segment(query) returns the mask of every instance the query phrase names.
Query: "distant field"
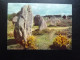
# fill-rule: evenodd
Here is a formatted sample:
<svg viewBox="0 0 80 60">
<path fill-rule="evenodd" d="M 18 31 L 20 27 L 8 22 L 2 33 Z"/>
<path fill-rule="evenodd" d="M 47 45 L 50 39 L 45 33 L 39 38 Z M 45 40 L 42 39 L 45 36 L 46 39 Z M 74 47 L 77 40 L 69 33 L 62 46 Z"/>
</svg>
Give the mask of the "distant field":
<svg viewBox="0 0 80 60">
<path fill-rule="evenodd" d="M 68 29 L 70 27 L 49 27 L 46 29 L 51 29 L 49 30 L 54 29 L 54 31 L 52 33 L 48 34 L 39 35 L 35 36 L 36 38 L 36 42 L 35 43 L 39 50 L 42 49 L 43 50 L 47 50 L 45 49 L 50 50 L 49 45 L 51 45 L 52 44 L 54 39 L 57 35 L 55 35 L 55 31 L 58 30 Z M 23 48 L 19 43 L 18 45 L 14 39 L 13 30 L 14 32 L 14 26 L 11 21 L 8 21 L 7 28 L 7 49 L 15 49 L 13 50 L 17 49 L 18 51 L 18 49 L 22 50 Z M 38 29 L 38 26 L 33 26 L 32 29 L 33 32 L 35 29 Z"/>
</svg>

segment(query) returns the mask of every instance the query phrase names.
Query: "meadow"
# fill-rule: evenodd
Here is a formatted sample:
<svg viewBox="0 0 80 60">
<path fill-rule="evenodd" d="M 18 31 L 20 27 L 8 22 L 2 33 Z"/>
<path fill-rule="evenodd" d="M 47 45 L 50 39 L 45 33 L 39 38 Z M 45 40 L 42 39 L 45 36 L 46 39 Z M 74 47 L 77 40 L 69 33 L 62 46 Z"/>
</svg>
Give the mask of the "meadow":
<svg viewBox="0 0 80 60">
<path fill-rule="evenodd" d="M 58 35 L 59 34 L 55 34 L 58 32 L 59 33 L 58 31 L 60 31 L 70 28 L 68 27 L 72 27 L 73 26 L 61 27 L 55 26 L 57 27 L 50 27 L 46 28 L 49 30 L 46 30 L 45 34 L 44 32 L 40 32 L 40 34 L 35 34 L 37 33 L 39 32 L 36 32 L 32 34 L 36 37 L 35 45 L 38 47 L 38 50 L 51 50 L 50 45 L 52 45 L 54 40 Z M 23 46 L 22 46 L 18 43 L 16 41 L 14 37 L 14 24 L 13 26 L 12 21 L 8 21 L 7 24 L 7 49 L 10 50 L 23 50 L 24 49 Z M 38 26 L 33 26 L 32 29 L 33 33 L 36 29 L 38 29 Z M 70 37 L 69 39 L 71 39 Z M 53 48 L 53 50 L 54 50 L 54 49 Z"/>
</svg>

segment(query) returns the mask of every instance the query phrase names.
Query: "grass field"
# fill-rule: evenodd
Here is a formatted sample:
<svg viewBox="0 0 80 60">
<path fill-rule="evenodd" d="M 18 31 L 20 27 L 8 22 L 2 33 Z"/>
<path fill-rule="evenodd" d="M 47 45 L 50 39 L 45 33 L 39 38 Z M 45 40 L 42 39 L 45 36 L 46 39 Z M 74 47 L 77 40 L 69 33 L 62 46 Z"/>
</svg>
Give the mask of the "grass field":
<svg viewBox="0 0 80 60">
<path fill-rule="evenodd" d="M 58 35 L 55 35 L 55 32 L 58 30 L 62 30 L 70 28 L 68 27 L 50 27 L 46 28 L 51 30 L 52 28 L 54 31 L 53 32 L 48 34 L 48 33 L 42 35 L 38 35 L 34 36 L 36 37 L 36 42 L 35 43 L 39 50 L 50 50 L 49 46 L 52 45 L 54 38 Z M 23 47 L 19 44 L 15 42 L 17 41 L 15 41 L 13 32 L 14 30 L 14 26 L 11 21 L 8 21 L 7 28 L 7 49 L 10 50 L 10 49 L 17 50 L 23 50 Z M 33 32 L 35 29 L 38 29 L 38 26 L 33 26 L 32 29 Z"/>
</svg>

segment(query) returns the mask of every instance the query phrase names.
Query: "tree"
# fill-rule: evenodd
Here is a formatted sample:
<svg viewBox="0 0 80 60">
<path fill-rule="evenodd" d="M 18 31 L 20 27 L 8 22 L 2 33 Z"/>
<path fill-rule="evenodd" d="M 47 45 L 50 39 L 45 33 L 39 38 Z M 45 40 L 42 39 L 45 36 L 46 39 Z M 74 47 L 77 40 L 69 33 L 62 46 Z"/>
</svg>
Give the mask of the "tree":
<svg viewBox="0 0 80 60">
<path fill-rule="evenodd" d="M 13 17 L 16 16 L 16 13 L 11 13 L 13 14 L 8 14 L 8 20 L 11 21 L 12 21 Z"/>
</svg>

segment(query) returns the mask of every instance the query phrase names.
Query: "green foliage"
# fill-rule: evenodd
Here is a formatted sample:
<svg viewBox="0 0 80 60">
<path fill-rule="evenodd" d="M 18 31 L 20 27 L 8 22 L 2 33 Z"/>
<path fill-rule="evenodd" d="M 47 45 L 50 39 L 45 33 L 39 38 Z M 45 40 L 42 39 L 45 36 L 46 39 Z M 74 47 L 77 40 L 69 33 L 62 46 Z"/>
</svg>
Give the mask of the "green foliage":
<svg viewBox="0 0 80 60">
<path fill-rule="evenodd" d="M 62 32 L 60 29 L 58 32 L 57 30 L 55 34 L 57 35 L 61 35 L 59 34 L 63 35 L 67 35 L 68 31 L 66 31 L 62 30 Z"/>
<path fill-rule="evenodd" d="M 12 21 L 13 17 L 16 16 L 16 13 L 12 13 L 14 14 L 8 14 L 8 20 L 11 21 Z"/>
<path fill-rule="evenodd" d="M 56 37 L 55 32 L 56 30 L 63 30 L 63 29 L 68 29 L 68 27 L 49 27 L 47 29 L 42 30 L 41 32 L 38 30 L 38 26 L 34 26 L 32 28 L 33 33 L 35 31 L 35 33 L 33 35 L 36 35 L 35 45 L 38 47 L 38 50 L 52 50 L 48 47 L 53 44 L 53 38 L 55 38 Z M 7 49 L 10 49 L 11 50 L 11 49 L 14 49 L 14 50 L 23 50 L 24 48 L 23 46 L 19 45 L 17 43 L 15 44 L 11 41 L 11 39 L 14 39 L 13 35 L 12 34 L 14 30 L 14 26 L 11 21 L 9 21 L 7 26 L 7 40 L 12 42 L 9 42 L 11 45 L 7 45 Z M 70 40 L 70 44 L 66 46 L 68 49 L 71 49 L 72 46 L 71 46 L 72 45 L 72 41 Z M 53 28 L 54 30 L 52 30 Z M 38 34 L 37 32 L 39 32 Z M 34 30 L 37 29 L 37 30 Z M 70 29 L 69 30 L 71 31 Z M 71 29 L 73 29 L 71 28 Z M 65 31 L 64 31 L 65 32 Z M 48 34 L 49 33 L 49 34 Z M 69 34 L 69 33 L 68 33 Z M 71 33 L 72 34 L 72 33 Z M 71 39 L 71 38 L 70 38 Z M 14 41 L 14 40 L 13 40 Z M 22 42 L 22 41 L 21 41 Z M 12 44 L 11 43 L 12 43 Z M 31 49 L 30 50 L 31 50 Z"/>
<path fill-rule="evenodd" d="M 52 37 L 53 38 L 55 37 L 48 34 L 43 34 L 45 35 L 40 35 L 36 36 L 36 40 L 37 38 L 36 42 L 36 46 L 37 46 L 39 50 L 50 50 L 49 46 L 53 43 L 53 39 L 49 39 Z M 51 37 L 50 38 L 50 36 L 51 36 Z"/>
<path fill-rule="evenodd" d="M 54 25 L 48 25 L 48 27 L 57 27 Z"/>
<path fill-rule="evenodd" d="M 50 33 L 53 32 L 53 28 L 52 30 L 48 29 L 45 29 L 41 31 L 38 29 L 37 29 L 31 33 L 34 35 L 42 35 L 46 33 Z"/>
</svg>

